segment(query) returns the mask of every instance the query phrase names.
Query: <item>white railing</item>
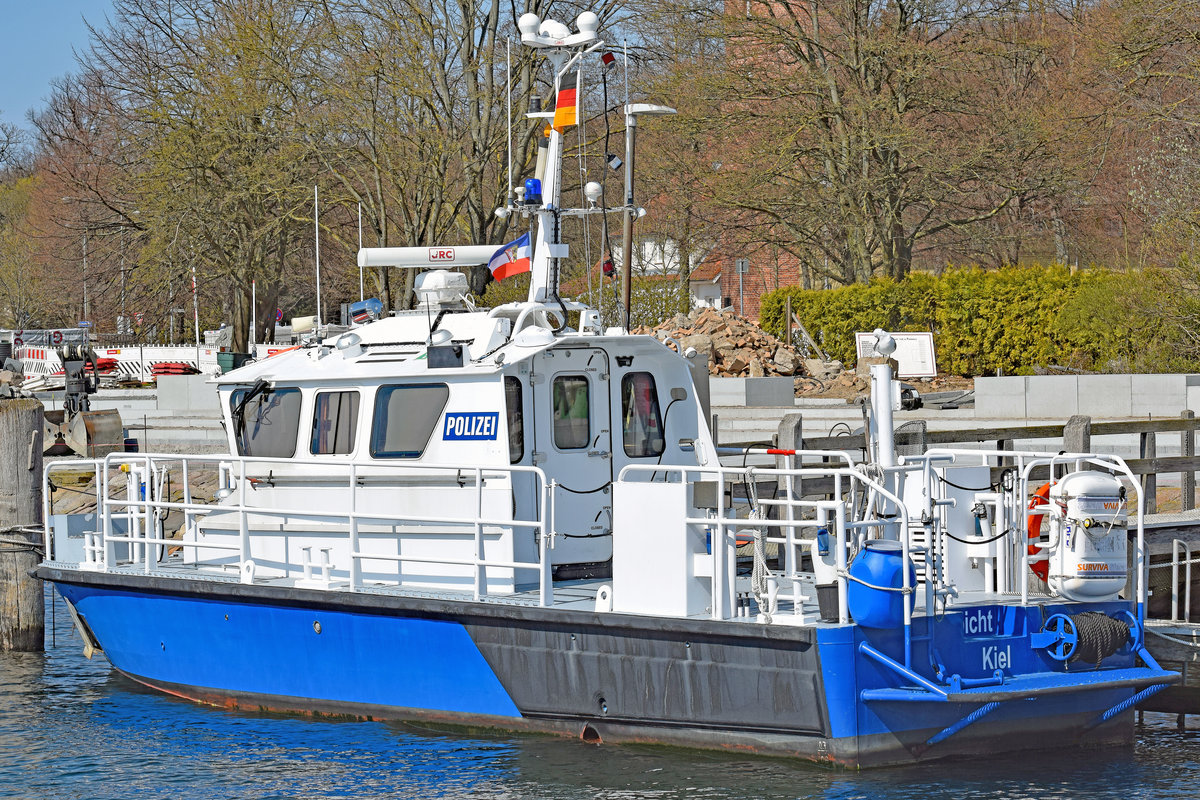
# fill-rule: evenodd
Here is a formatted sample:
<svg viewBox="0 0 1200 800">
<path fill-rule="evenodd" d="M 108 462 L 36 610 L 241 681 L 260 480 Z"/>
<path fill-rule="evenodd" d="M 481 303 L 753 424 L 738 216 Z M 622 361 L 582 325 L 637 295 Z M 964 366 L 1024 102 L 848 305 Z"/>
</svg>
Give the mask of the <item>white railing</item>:
<svg viewBox="0 0 1200 800">
<path fill-rule="evenodd" d="M 1130 512 L 1136 513 L 1135 566 L 1131 571 L 1135 576 L 1135 594 L 1138 607 L 1144 609 L 1147 588 L 1144 580 L 1145 556 L 1143 519 L 1144 503 L 1140 485 L 1123 459 L 1118 456 L 1068 453 L 1051 456 L 1037 451 L 999 451 L 958 448 L 930 449 L 921 457 L 902 457 L 901 462 L 908 469 L 919 467 L 923 472 L 922 516 L 936 523 L 929 528 L 933 538 L 930 542 L 932 577 L 929 588 L 935 593 L 947 589 L 941 567 L 945 549 L 944 508 L 954 503 L 946 498 L 943 483 L 936 475 L 936 467 L 963 466 L 999 467 L 1002 462 L 1013 471 L 1009 484 L 995 491 L 977 493 L 979 501 L 992 508 L 994 514 L 990 527 L 994 536 L 1008 545 L 996 550 L 996 572 L 999 579 L 997 591 L 1018 594 L 1022 605 L 1029 604 L 1028 576 L 1032 559 L 1029 548 L 1049 550 L 1056 546 L 1056 542 L 1041 543 L 1026 536 L 1030 518 L 1044 514 L 1060 517 L 1062 511 L 1051 503 L 1030 503 L 1032 470 L 1047 466 L 1052 474 L 1094 468 L 1110 472 L 1122 479 L 1136 501 Z"/>
<path fill-rule="evenodd" d="M 486 467 L 475 465 L 416 465 L 373 462 L 321 462 L 321 485 L 348 492 L 348 508 L 299 507 L 290 503 L 284 508 L 251 503 L 248 494 L 256 484 L 275 485 L 273 468 L 297 466 L 295 460 L 247 457 L 131 454 L 115 453 L 102 460 L 49 464 L 45 474 L 46 542 L 50 542 L 50 478 L 58 471 L 95 471 L 97 512 L 102 522 L 97 532 L 86 534 L 82 569 L 102 571 L 119 566 L 141 565 L 146 574 L 158 568 L 158 548 L 224 551 L 235 555 L 241 582 L 255 581 L 255 540 L 271 534 L 253 529 L 251 518 L 300 518 L 325 521 L 321 536 L 348 541 L 348 580 L 342 588 L 357 592 L 363 589 L 363 561 L 387 561 L 399 564 L 435 564 L 472 569 L 474 600 L 487 596 L 487 570 L 537 570 L 540 606 L 553 605 L 551 550 L 554 546 L 553 487 L 540 468 L 516 466 Z M 473 533 L 474 551 L 471 559 L 362 552 L 359 528 L 365 524 L 444 526 Z M 401 510 L 384 513 L 359 508 L 363 487 L 420 487 L 439 474 L 460 488 L 473 487 L 469 513 L 407 515 Z M 507 480 L 510 486 L 517 475 L 526 475 L 538 503 L 530 518 L 484 515 L 484 487 L 489 480 Z M 485 530 L 489 528 L 534 531 L 539 555 L 536 561 L 485 559 Z M 237 544 L 201 540 L 196 534 L 200 519 L 216 511 L 237 516 Z M 199 503 L 192 495 L 191 476 L 205 464 L 219 475 L 219 503 Z M 185 496 L 178 503 L 162 496 L 160 475 L 171 468 L 178 469 Z M 155 523 L 174 510 L 184 514 L 185 538 L 167 538 Z M 118 564 L 117 547 L 121 543 L 130 547 L 125 565 Z M 112 522 L 119 517 L 126 521 L 126 533 L 116 533 Z M 311 576 L 311 560 L 295 567 Z M 126 496 L 115 496 L 123 484 Z"/>
<path fill-rule="evenodd" d="M 791 469 L 751 467 L 675 467 L 632 465 L 622 468 L 617 482 L 645 482 L 662 474 L 664 481 L 715 482 L 718 488 L 715 509 L 707 516 L 687 516 L 682 522 L 697 531 L 709 530 L 713 560 L 711 617 L 718 621 L 736 616 L 736 587 L 735 566 L 739 530 L 781 528 L 781 536 L 764 536 L 765 543 L 780 545 L 783 552 L 783 566 L 768 577 L 778 583 L 790 584 L 791 591 L 772 592 L 764 611 L 771 615 L 778 613 L 777 599 L 792 600 L 794 613 L 799 614 L 803 602 L 810 599 L 801 593 L 801 582 L 814 574 L 800 571 L 797 548 L 814 546 L 815 538 L 797 533 L 827 528 L 834 538 L 830 545 L 835 558 L 834 581 L 838 588 L 838 618 L 844 623 L 849 621 L 846 592 L 848 557 L 850 549 L 859 550 L 874 530 L 878 535 L 891 528 L 898 528 L 904 563 L 910 560 L 909 530 L 904 502 L 878 482 L 848 466 L 808 466 Z M 726 502 L 724 486 L 744 483 L 751 495 L 759 477 L 785 483 L 785 496 L 774 498 L 749 497 L 744 503 Z M 805 480 L 832 480 L 835 500 L 804 500 L 795 488 Z M 898 510 L 897 516 L 852 519 L 851 510 L 864 498 L 870 510 L 876 498 L 888 501 Z M 736 506 L 779 508 L 778 518 L 735 516 Z M 905 622 L 911 622 L 913 586 L 904 570 Z M 824 451 L 798 455 L 830 456 Z"/>
</svg>

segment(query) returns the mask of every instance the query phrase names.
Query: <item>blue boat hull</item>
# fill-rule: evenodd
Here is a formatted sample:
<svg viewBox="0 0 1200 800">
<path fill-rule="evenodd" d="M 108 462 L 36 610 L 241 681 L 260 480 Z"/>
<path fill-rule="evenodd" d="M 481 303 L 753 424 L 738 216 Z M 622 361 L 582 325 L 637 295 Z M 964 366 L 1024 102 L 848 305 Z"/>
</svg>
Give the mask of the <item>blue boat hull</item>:
<svg viewBox="0 0 1200 800">
<path fill-rule="evenodd" d="M 54 582 L 115 668 L 137 681 L 180 696 L 227 707 L 393 719 L 415 719 L 459 725 L 553 732 L 598 741 L 641 741 L 750 751 L 855 766 L 872 766 L 1028 747 L 1034 730 L 1040 746 L 1126 742 L 1132 734 L 1132 711 L 1120 706 L 1164 678 L 1144 670 L 1120 668 L 1092 688 L 1080 689 L 1048 664 L 1046 679 L 1022 696 L 1003 686 L 940 698 L 905 694 L 895 672 L 862 656 L 862 644 L 894 654 L 903 649 L 900 633 L 852 626 L 786 627 L 644 617 L 193 580 L 41 568 L 42 577 Z M 982 647 L 1007 647 L 1025 660 L 1036 659 L 1020 619 L 989 640 L 952 635 L 964 625 L 949 614 L 936 634 L 966 664 L 989 665 Z M 864 701 L 868 689 L 898 692 L 898 696 Z M 970 678 L 962 663 L 949 668 Z"/>
</svg>

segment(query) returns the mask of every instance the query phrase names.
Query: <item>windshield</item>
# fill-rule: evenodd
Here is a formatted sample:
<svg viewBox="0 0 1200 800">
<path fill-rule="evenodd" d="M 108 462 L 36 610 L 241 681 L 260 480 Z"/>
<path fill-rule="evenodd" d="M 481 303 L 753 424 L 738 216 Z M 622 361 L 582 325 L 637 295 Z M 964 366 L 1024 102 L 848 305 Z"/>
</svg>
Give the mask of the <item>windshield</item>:
<svg viewBox="0 0 1200 800">
<path fill-rule="evenodd" d="M 238 389 L 231 394 L 231 403 L 236 447 L 239 455 L 284 458 L 292 457 L 295 453 L 299 426 L 301 398 L 301 390 L 294 388 L 275 389 L 255 387 L 255 389 Z"/>
</svg>

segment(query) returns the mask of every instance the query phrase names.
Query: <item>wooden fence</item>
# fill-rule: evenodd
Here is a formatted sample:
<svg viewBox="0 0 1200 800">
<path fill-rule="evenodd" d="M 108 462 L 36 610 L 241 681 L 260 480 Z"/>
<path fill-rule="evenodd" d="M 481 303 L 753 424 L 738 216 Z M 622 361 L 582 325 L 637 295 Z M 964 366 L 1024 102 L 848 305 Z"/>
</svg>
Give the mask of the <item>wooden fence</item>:
<svg viewBox="0 0 1200 800">
<path fill-rule="evenodd" d="M 1133 474 L 1140 476 L 1146 501 L 1146 513 L 1156 513 L 1157 475 L 1164 473 L 1179 473 L 1183 511 L 1195 508 L 1195 473 L 1200 470 L 1200 459 L 1196 455 L 1195 444 L 1200 422 L 1192 411 L 1183 411 L 1180 417 L 1114 422 L 1093 422 L 1086 416 L 1072 416 L 1064 426 L 1051 425 L 1017 426 L 931 431 L 909 435 L 910 440 L 919 439 L 929 448 L 941 445 L 989 442 L 1000 450 L 1012 450 L 1014 441 L 1038 439 L 1061 439 L 1063 452 L 1090 452 L 1092 437 L 1116 435 L 1139 435 L 1139 458 L 1126 460 Z M 802 435 L 802 414 L 786 414 L 775 437 L 777 447 L 817 450 L 865 450 L 866 444 L 864 435 L 808 437 Z M 1181 456 L 1173 457 L 1157 457 L 1157 443 L 1159 434 L 1179 434 Z M 1048 478 L 1048 468 L 1032 472 L 1034 479 Z"/>
</svg>

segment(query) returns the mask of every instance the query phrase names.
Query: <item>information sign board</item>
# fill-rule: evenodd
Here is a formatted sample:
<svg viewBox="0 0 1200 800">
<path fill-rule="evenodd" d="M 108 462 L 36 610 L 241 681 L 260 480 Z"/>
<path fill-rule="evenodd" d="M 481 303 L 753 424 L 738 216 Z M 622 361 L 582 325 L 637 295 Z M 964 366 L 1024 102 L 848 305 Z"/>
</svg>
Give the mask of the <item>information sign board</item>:
<svg viewBox="0 0 1200 800">
<path fill-rule="evenodd" d="M 897 372 L 899 377 L 935 377 L 937 372 L 932 332 L 900 332 L 891 334 L 896 342 L 896 349 L 892 357 L 897 361 Z M 856 349 L 858 359 L 880 357 L 875 350 L 875 337 L 874 333 L 858 332 L 856 336 Z"/>
</svg>

